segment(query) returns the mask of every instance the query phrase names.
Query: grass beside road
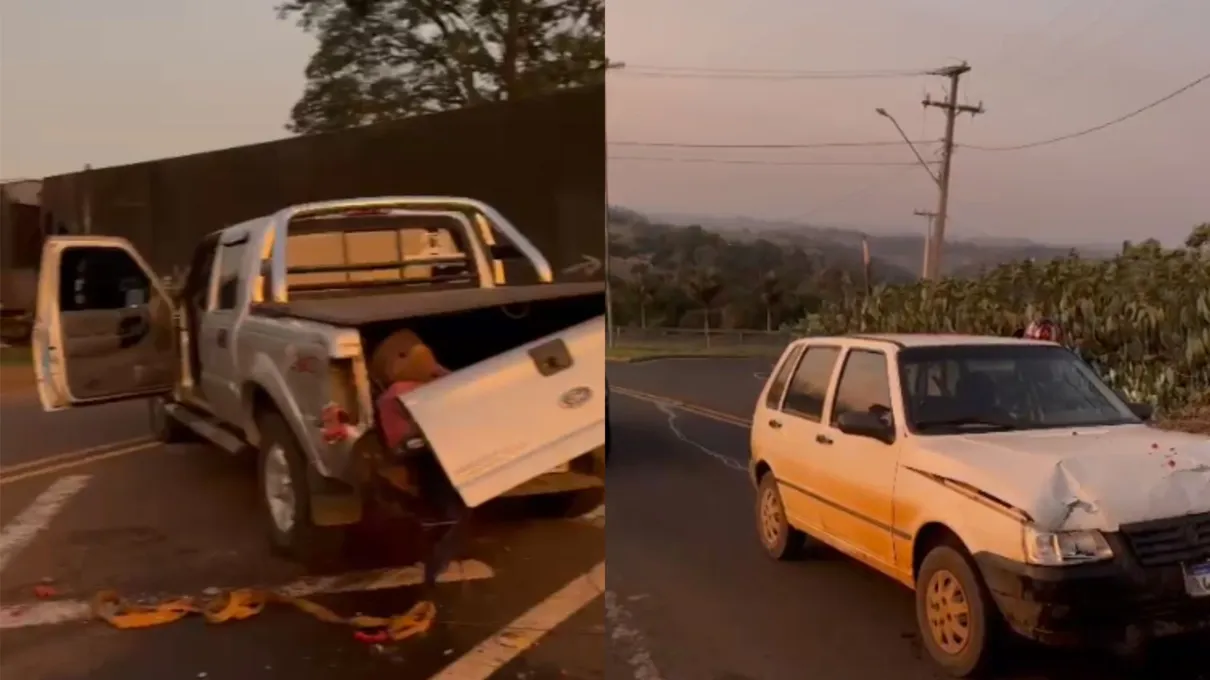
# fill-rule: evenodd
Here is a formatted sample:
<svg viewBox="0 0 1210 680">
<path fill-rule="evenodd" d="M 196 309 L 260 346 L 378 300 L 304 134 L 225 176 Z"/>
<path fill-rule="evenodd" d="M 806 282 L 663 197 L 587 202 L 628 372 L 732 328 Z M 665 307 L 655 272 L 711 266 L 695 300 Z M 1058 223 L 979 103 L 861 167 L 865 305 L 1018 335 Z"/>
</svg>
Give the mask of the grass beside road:
<svg viewBox="0 0 1210 680">
<path fill-rule="evenodd" d="M 606 352 L 606 360 L 629 362 L 650 360 L 664 358 L 711 358 L 777 357 L 783 351 L 778 347 L 745 346 L 703 347 L 679 347 L 674 345 L 656 346 L 625 346 L 608 348 Z"/>
</svg>

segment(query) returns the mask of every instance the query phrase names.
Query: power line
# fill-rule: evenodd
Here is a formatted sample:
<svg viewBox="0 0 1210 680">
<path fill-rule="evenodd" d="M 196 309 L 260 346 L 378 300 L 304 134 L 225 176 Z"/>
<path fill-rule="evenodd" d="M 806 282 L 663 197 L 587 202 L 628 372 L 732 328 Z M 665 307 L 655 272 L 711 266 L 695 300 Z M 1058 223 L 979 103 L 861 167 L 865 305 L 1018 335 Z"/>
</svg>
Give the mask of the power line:
<svg viewBox="0 0 1210 680">
<path fill-rule="evenodd" d="M 659 69 L 648 67 L 629 67 L 616 70 L 611 74 L 645 78 L 720 80 L 793 81 L 892 79 L 927 75 L 928 71 L 920 70 L 911 71 L 883 72 L 872 71 L 862 72 L 790 72 L 726 70 L 718 69 L 683 70 Z"/>
<path fill-rule="evenodd" d="M 785 161 L 749 159 L 690 158 L 640 156 L 608 156 L 608 160 L 663 162 L 675 163 L 736 165 L 777 166 L 868 166 L 892 167 L 917 166 L 916 162 L 844 161 Z"/>
<path fill-rule="evenodd" d="M 633 64 L 629 62 L 623 62 L 627 71 L 633 69 L 648 71 L 687 72 L 699 72 L 729 74 L 770 75 L 831 76 L 843 77 L 857 75 L 908 76 L 926 75 L 937 69 L 857 69 L 825 70 L 750 68 L 701 67 L 642 64 Z"/>
<path fill-rule="evenodd" d="M 720 143 L 687 143 L 636 141 L 614 141 L 610 140 L 606 143 L 612 146 L 658 148 L 737 149 L 802 149 L 835 148 L 876 147 L 901 146 L 904 142 L 902 140 L 888 141 L 842 142 L 831 142 L 792 144 L 742 144 Z M 911 142 L 915 144 L 935 144 L 937 140 L 921 140 Z"/>
<path fill-rule="evenodd" d="M 1210 73 L 1208 73 L 1155 101 L 1109 121 L 1083 130 L 1029 143 L 1009 146 L 985 146 L 962 144 L 962 148 L 984 151 L 1011 151 L 1038 147 L 1052 144 L 1087 135 L 1107 128 L 1135 117 L 1160 105 L 1178 96 L 1200 84 L 1210 79 Z"/>
</svg>

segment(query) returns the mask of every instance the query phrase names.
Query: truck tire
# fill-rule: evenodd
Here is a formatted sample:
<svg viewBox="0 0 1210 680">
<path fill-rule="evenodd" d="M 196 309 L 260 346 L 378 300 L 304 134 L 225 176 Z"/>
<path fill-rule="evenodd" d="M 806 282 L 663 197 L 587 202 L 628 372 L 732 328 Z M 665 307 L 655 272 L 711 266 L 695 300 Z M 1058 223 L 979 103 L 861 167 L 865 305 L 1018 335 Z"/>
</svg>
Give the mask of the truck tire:
<svg viewBox="0 0 1210 680">
<path fill-rule="evenodd" d="M 156 440 L 164 444 L 170 444 L 188 442 L 196 439 L 193 431 L 168 413 L 166 407 L 168 403 L 166 397 L 154 397 L 149 402 L 149 416 L 152 433 Z"/>
<path fill-rule="evenodd" d="M 932 548 L 922 561 L 916 580 L 916 616 L 923 645 L 937 664 L 953 677 L 960 678 L 976 677 L 989 665 L 999 627 L 994 604 L 977 569 L 961 545 L 954 541 L 947 541 Z"/>
<path fill-rule="evenodd" d="M 591 488 L 543 495 L 535 498 L 540 512 L 544 517 L 559 518 L 576 518 L 586 514 L 597 508 L 605 502 L 605 489 L 601 487 Z"/>
<path fill-rule="evenodd" d="M 311 511 L 311 502 L 309 464 L 289 427 L 278 413 L 264 415 L 258 422 L 261 438 L 258 460 L 258 483 L 260 502 L 271 545 L 275 551 L 297 560 L 313 570 L 327 570 L 338 566 L 344 554 L 347 532 L 346 527 L 325 527 L 314 524 Z"/>
</svg>

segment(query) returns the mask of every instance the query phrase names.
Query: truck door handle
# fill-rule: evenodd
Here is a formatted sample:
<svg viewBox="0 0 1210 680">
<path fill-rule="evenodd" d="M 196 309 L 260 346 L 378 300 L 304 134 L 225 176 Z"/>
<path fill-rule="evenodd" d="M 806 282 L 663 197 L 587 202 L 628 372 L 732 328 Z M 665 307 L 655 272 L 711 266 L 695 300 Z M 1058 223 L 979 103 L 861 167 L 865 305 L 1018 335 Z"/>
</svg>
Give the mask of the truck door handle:
<svg viewBox="0 0 1210 680">
<path fill-rule="evenodd" d="M 775 419 L 771 419 L 767 422 L 772 429 L 779 429 L 782 427 L 782 423 Z"/>
<path fill-rule="evenodd" d="M 216 343 L 218 347 L 224 349 L 228 347 L 229 331 L 226 329 L 218 329 L 216 336 Z"/>
<path fill-rule="evenodd" d="M 815 439 L 817 443 L 824 445 L 829 445 L 833 444 L 833 440 L 826 435 L 821 433 L 816 435 Z"/>
</svg>

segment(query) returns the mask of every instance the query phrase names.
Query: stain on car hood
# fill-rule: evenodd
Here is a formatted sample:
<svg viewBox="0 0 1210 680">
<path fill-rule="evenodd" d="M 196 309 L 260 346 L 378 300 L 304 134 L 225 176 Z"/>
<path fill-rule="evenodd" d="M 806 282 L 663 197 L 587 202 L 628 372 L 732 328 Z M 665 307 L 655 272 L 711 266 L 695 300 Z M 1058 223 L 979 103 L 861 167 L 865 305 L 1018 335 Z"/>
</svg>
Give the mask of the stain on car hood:
<svg viewBox="0 0 1210 680">
<path fill-rule="evenodd" d="M 1039 527 L 1049 530 L 1095 529 L 1114 532 L 1123 524 L 1210 511 L 1210 439 L 1197 435 L 1162 431 L 1139 424 L 1110 427 L 1038 430 L 912 438 L 904 465 L 976 488 L 1027 513 Z"/>
</svg>

